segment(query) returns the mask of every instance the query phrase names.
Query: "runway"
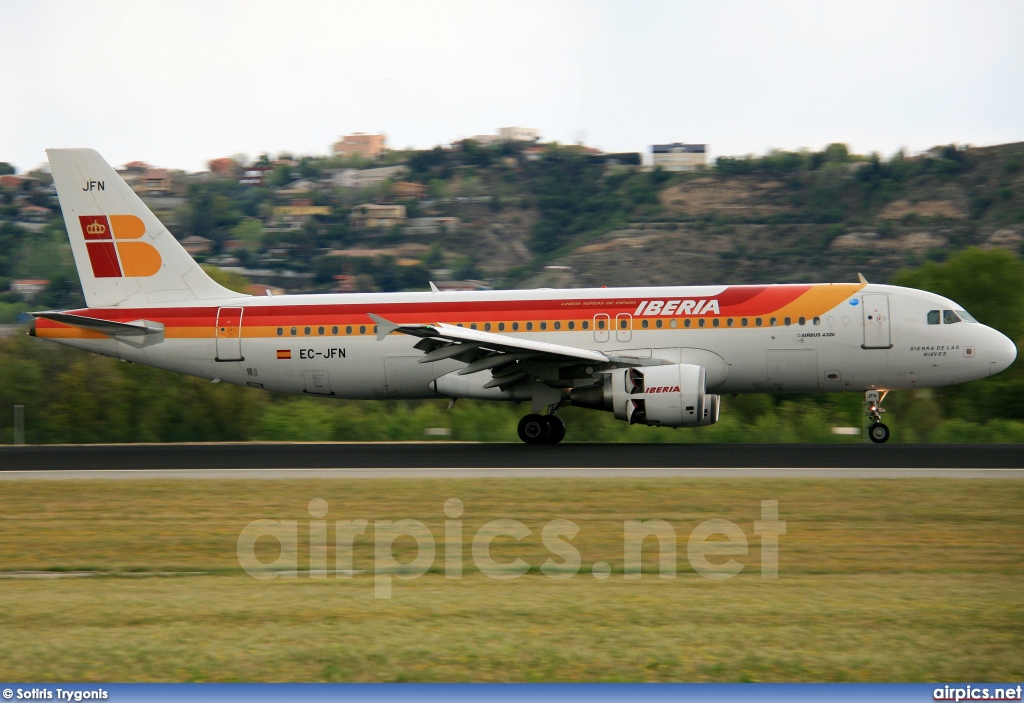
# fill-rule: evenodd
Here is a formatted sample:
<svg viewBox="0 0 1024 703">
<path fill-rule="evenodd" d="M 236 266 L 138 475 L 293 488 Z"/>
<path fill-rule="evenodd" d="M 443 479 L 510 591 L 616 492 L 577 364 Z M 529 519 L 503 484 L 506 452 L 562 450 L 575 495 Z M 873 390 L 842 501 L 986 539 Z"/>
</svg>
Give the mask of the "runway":
<svg viewBox="0 0 1024 703">
<path fill-rule="evenodd" d="M 832 477 L 887 478 L 910 477 L 986 478 L 1024 478 L 1024 445 L 917 445 L 825 444 L 814 445 L 752 444 L 728 445 L 677 444 L 571 444 L 536 446 L 508 443 L 422 443 L 259 443 L 0 446 L 0 480 L 22 478 L 309 478 L 313 477 L 382 478 L 460 478 L 561 476 L 584 477 Z"/>
</svg>

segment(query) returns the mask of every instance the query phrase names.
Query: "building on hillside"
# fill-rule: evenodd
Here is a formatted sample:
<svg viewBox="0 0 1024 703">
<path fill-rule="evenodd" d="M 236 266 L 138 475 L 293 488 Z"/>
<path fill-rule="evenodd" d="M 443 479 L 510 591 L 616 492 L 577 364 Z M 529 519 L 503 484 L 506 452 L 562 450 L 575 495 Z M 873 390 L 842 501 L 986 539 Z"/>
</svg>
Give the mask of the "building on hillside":
<svg viewBox="0 0 1024 703">
<path fill-rule="evenodd" d="M 487 134 L 482 134 L 480 135 L 475 135 L 468 138 L 481 146 L 491 146 L 502 143 L 502 139 L 499 135 Z"/>
<path fill-rule="evenodd" d="M 673 143 L 674 144 L 652 145 L 652 166 L 661 168 L 666 171 L 678 172 L 695 170 L 706 165 L 706 144 L 695 144 Z"/>
<path fill-rule="evenodd" d="M 191 255 L 207 253 L 212 250 L 212 242 L 210 239 L 196 235 L 191 235 L 181 240 L 182 247 Z"/>
<path fill-rule="evenodd" d="M 337 293 L 353 293 L 357 291 L 357 286 L 356 277 L 351 275 L 333 275 L 333 282 L 332 292 Z"/>
<path fill-rule="evenodd" d="M 222 157 L 210 160 L 207 165 L 210 172 L 219 177 L 229 177 L 234 175 L 239 165 L 233 158 L 227 157 Z"/>
<path fill-rule="evenodd" d="M 316 206 L 312 204 L 313 200 L 293 200 L 291 205 L 274 207 L 272 220 L 276 224 L 282 224 L 290 228 L 297 229 L 315 216 L 324 217 L 330 216 L 332 211 L 331 206 Z"/>
<path fill-rule="evenodd" d="M 424 200 L 427 196 L 427 187 L 423 184 L 413 182 L 401 181 L 391 184 L 391 198 L 398 200 L 408 199 L 413 200 Z"/>
<path fill-rule="evenodd" d="M 335 170 L 330 173 L 330 183 L 331 187 L 350 188 L 363 188 L 372 186 L 394 178 L 400 177 L 409 172 L 408 166 L 394 166 L 373 168 L 369 169 L 351 169 Z"/>
<path fill-rule="evenodd" d="M 333 151 L 336 156 L 343 158 L 352 158 L 357 157 L 374 160 L 380 157 L 386 150 L 386 136 L 382 134 L 369 134 L 358 132 L 353 134 L 343 136 L 340 140 L 333 145 Z"/>
<path fill-rule="evenodd" d="M 49 218 L 52 212 L 49 208 L 32 205 L 27 205 L 18 209 L 18 219 L 23 222 L 38 223 L 45 223 Z"/>
<path fill-rule="evenodd" d="M 515 127 L 503 127 L 498 129 L 498 134 L 478 134 L 468 138 L 482 146 L 491 146 L 508 142 L 537 142 L 540 138 L 539 130 L 535 128 Z"/>
<path fill-rule="evenodd" d="M 3 175 L 0 175 L 0 187 L 19 188 L 30 179 L 26 178 L 28 177 L 11 174 L 7 174 Z"/>
<path fill-rule="evenodd" d="M 409 219 L 407 226 L 403 227 L 402 232 L 408 235 L 421 235 L 450 234 L 458 231 L 461 223 L 459 218 L 455 217 L 421 217 Z"/>
<path fill-rule="evenodd" d="M 537 142 L 540 138 L 539 130 L 535 128 L 514 127 L 505 127 L 499 128 L 499 136 L 502 142 L 514 142 L 518 141 L 527 142 Z"/>
<path fill-rule="evenodd" d="M 11 282 L 10 287 L 11 292 L 17 294 L 25 301 L 31 301 L 36 295 L 44 290 L 48 286 L 49 281 L 45 279 L 19 279 Z"/>
<path fill-rule="evenodd" d="M 143 173 L 137 180 L 136 190 L 140 195 L 149 197 L 158 196 L 171 195 L 173 191 L 173 183 L 169 169 L 157 168 L 151 168 Z"/>
<path fill-rule="evenodd" d="M 238 182 L 243 185 L 250 185 L 260 187 L 264 185 L 269 173 L 273 171 L 273 167 L 267 166 L 246 166 L 243 171 L 242 176 Z"/>
<path fill-rule="evenodd" d="M 358 228 L 371 228 L 375 229 L 388 228 L 404 224 L 406 220 L 406 207 L 402 205 L 390 205 L 365 204 L 354 207 L 350 218 L 351 225 Z"/>
</svg>

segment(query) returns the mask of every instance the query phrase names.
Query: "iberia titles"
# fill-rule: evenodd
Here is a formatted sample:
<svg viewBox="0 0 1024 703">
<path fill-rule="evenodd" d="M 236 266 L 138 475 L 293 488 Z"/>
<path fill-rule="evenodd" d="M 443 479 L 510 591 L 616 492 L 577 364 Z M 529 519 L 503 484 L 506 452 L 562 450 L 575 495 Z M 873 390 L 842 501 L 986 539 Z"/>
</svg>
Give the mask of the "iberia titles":
<svg viewBox="0 0 1024 703">
<path fill-rule="evenodd" d="M 675 316 L 720 314 L 719 301 L 715 299 L 708 300 L 704 299 L 696 300 L 685 299 L 681 300 L 658 300 L 642 301 L 633 314 L 635 316 Z"/>
</svg>

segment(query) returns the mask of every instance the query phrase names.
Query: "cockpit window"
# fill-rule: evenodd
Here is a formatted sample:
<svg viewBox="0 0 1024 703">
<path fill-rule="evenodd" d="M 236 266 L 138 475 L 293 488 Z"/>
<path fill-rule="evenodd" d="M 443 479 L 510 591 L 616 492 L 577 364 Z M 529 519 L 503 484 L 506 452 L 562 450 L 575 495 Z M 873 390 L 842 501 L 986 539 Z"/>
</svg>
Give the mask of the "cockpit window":
<svg viewBox="0 0 1024 703">
<path fill-rule="evenodd" d="M 940 310 L 932 310 L 927 313 L 927 323 L 930 325 L 936 325 L 940 324 Z"/>
<path fill-rule="evenodd" d="M 952 310 L 943 310 L 943 324 L 953 324 L 961 322 L 961 318 Z"/>
<path fill-rule="evenodd" d="M 956 314 L 964 321 L 972 323 L 977 323 L 976 319 L 964 310 L 955 310 Z"/>
</svg>

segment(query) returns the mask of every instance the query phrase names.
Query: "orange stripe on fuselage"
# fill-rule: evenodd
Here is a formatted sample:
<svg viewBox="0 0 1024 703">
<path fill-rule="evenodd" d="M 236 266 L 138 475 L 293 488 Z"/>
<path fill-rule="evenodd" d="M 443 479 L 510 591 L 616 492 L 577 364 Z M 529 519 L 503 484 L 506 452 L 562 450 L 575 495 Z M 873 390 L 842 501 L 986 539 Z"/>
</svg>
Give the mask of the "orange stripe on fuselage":
<svg viewBox="0 0 1024 703">
<path fill-rule="evenodd" d="M 457 303 L 413 303 L 246 306 L 243 302 L 235 307 L 243 307 L 242 336 L 249 338 L 290 336 L 290 327 L 297 327 L 297 336 L 304 336 L 304 327 L 311 327 L 311 336 L 317 334 L 318 328 L 338 326 L 341 336 L 349 325 L 355 334 L 363 326 L 370 335 L 374 326 L 366 313 L 373 312 L 399 324 L 418 324 L 444 322 L 451 324 L 577 321 L 592 320 L 595 315 L 606 314 L 613 320 L 617 314 L 633 314 L 642 301 L 674 299 L 653 295 L 649 297 L 611 298 L 601 300 L 559 299 L 536 301 L 477 301 Z M 812 318 L 826 312 L 861 290 L 864 284 L 801 284 L 762 286 L 733 286 L 705 299 L 719 299 L 719 315 L 673 315 L 668 317 L 728 318 L 784 316 Z M 218 307 L 184 307 L 180 308 L 87 309 L 69 311 L 86 317 L 121 322 L 145 319 L 164 323 L 164 338 L 201 339 L 214 337 Z M 105 338 L 104 334 L 39 318 L 36 322 L 36 336 L 60 338 Z M 665 318 L 661 315 L 641 316 L 634 317 L 632 328 L 639 329 L 639 320 Z"/>
</svg>

